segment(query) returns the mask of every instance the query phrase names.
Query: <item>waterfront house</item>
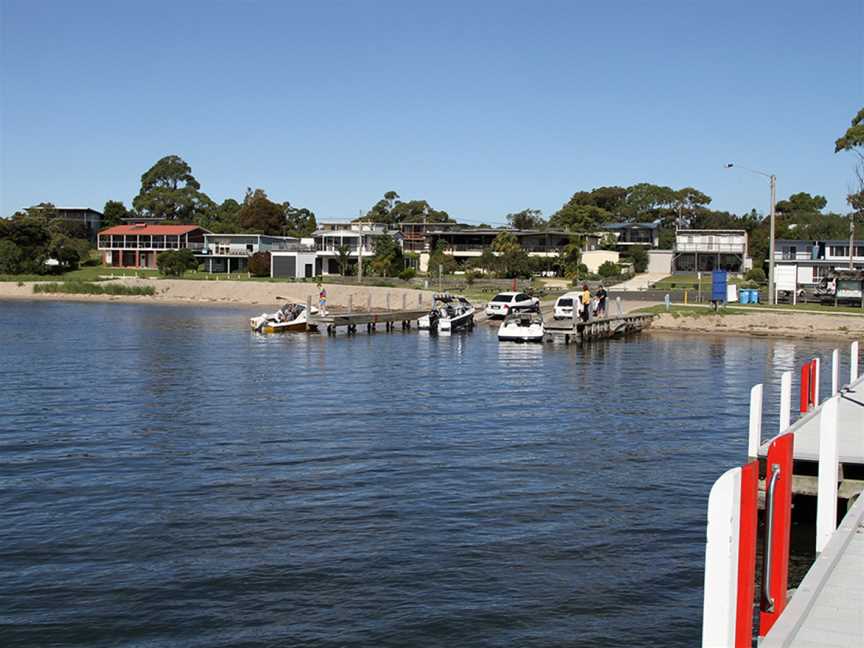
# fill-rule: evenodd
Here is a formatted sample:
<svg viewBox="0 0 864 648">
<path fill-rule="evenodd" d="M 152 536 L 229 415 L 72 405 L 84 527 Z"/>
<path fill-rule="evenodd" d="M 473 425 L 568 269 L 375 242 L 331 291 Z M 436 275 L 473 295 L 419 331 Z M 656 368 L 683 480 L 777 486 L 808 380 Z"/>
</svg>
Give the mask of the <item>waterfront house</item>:
<svg viewBox="0 0 864 648">
<path fill-rule="evenodd" d="M 610 233 L 615 236 L 616 242 L 616 248 L 620 251 L 626 251 L 627 247 L 640 246 L 647 248 L 655 249 L 659 247 L 659 242 L 660 223 L 659 222 L 641 223 L 612 223 L 601 226 L 602 230 Z"/>
<path fill-rule="evenodd" d="M 522 230 L 502 227 L 496 228 L 437 229 L 428 232 L 426 251 L 420 254 L 420 271 L 427 271 L 430 252 L 443 242 L 445 254 L 453 257 L 461 267 L 468 261 L 481 256 L 486 249 L 490 249 L 500 233 L 511 233 L 529 256 L 550 259 L 558 257 L 574 235 L 582 239 L 583 262 L 595 266 L 592 272 L 605 260 L 618 261 L 618 253 L 613 251 L 598 250 L 601 235 L 596 233 L 575 233 L 558 229 L 536 230 Z"/>
<path fill-rule="evenodd" d="M 797 284 L 805 286 L 817 286 L 830 270 L 839 269 L 849 269 L 850 253 L 849 240 L 826 240 L 822 241 L 788 240 L 775 240 L 774 266 L 796 266 Z M 864 269 L 864 240 L 854 240 L 852 247 L 852 261 L 853 269 Z"/>
<path fill-rule="evenodd" d="M 707 229 L 703 230 L 689 229 L 678 229 L 676 233 L 672 265 L 673 272 L 680 273 L 707 272 L 715 270 L 723 270 L 734 273 L 742 273 L 752 268 L 752 260 L 748 255 L 748 239 L 746 230 L 735 230 Z"/>
<path fill-rule="evenodd" d="M 115 267 L 144 268 L 156 268 L 156 256 L 164 250 L 189 249 L 199 253 L 204 247 L 204 236 L 210 232 L 196 225 L 159 225 L 138 223 L 114 226 L 98 232 L 98 248 L 104 264 Z"/>
<path fill-rule="evenodd" d="M 386 224 L 366 222 L 340 221 L 328 221 L 319 223 L 319 229 L 312 234 L 317 257 L 320 261 L 319 269 L 321 274 L 339 274 L 339 263 L 340 249 L 345 249 L 348 254 L 348 262 L 353 268 L 361 257 L 365 262 L 375 256 L 375 241 L 379 238 L 387 235 L 392 236 L 401 246 L 402 234 L 397 230 L 390 229 Z"/>
<path fill-rule="evenodd" d="M 203 247 L 195 256 L 203 263 L 205 271 L 209 273 L 236 272 L 246 272 L 248 268 L 249 257 L 258 252 L 269 252 L 294 250 L 300 247 L 300 239 L 294 237 L 274 236 L 255 234 L 208 234 L 204 235 Z"/>
</svg>

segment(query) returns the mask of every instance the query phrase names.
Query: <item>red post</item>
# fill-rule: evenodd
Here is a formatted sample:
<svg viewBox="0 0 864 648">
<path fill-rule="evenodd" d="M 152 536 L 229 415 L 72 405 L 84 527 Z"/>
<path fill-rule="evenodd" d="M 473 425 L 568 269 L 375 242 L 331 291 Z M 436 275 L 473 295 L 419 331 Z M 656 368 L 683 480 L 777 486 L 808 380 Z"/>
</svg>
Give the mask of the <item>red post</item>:
<svg viewBox="0 0 864 648">
<path fill-rule="evenodd" d="M 742 466 L 741 483 L 738 570 L 738 580 L 736 610 L 735 641 L 735 648 L 748 648 L 752 647 L 753 621 L 753 609 L 755 590 L 756 539 L 758 523 L 758 461 L 754 461 Z"/>
<path fill-rule="evenodd" d="M 811 362 L 807 362 L 802 367 L 801 372 L 800 395 L 800 405 L 799 410 L 801 414 L 806 413 L 809 409 L 809 405 L 811 398 L 811 389 L 810 385 L 811 371 Z"/>
<path fill-rule="evenodd" d="M 765 636 L 785 609 L 788 581 L 789 548 L 791 525 L 791 494 L 794 436 L 791 432 L 776 437 L 769 447 L 766 463 L 766 506 L 762 588 L 760 606 L 759 636 Z"/>
</svg>

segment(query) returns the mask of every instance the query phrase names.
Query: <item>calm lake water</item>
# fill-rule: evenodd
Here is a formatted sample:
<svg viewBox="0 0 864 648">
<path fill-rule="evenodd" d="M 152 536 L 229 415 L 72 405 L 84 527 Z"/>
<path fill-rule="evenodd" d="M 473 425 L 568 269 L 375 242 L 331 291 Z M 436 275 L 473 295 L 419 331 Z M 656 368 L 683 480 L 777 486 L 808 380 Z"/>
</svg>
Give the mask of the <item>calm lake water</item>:
<svg viewBox="0 0 864 648">
<path fill-rule="evenodd" d="M 749 388 L 754 382 L 766 382 L 766 431 L 776 429 L 779 375 L 817 351 L 827 365 L 832 344 L 732 337 L 649 335 L 587 347 L 498 344 L 492 329 L 481 326 L 469 334 L 439 337 L 416 332 L 264 337 L 246 330 L 252 310 L 106 304 L 0 302 L 0 522 L 0 646 L 695 646 L 700 638 L 706 497 L 718 475 L 745 460 Z"/>
</svg>

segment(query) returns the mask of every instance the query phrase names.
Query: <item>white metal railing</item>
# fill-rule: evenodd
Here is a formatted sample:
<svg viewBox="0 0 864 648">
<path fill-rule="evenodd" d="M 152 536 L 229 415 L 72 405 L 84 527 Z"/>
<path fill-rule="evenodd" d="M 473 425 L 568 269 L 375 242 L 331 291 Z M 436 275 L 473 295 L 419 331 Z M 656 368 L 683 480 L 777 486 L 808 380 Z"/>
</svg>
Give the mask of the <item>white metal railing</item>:
<svg viewBox="0 0 864 648">
<path fill-rule="evenodd" d="M 745 245 L 740 243 L 676 243 L 675 250 L 678 252 L 694 252 L 715 253 L 719 252 L 724 253 L 744 254 L 745 250 Z"/>
</svg>

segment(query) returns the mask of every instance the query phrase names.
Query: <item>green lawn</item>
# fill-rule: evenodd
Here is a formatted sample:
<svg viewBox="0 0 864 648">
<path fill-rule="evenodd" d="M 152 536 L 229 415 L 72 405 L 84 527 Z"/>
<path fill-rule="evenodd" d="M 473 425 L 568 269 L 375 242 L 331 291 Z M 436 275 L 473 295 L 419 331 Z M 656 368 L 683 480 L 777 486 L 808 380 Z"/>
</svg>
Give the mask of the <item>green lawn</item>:
<svg viewBox="0 0 864 648">
<path fill-rule="evenodd" d="M 697 274 L 685 274 L 671 275 L 664 278 L 653 284 L 653 288 L 660 290 L 685 289 L 692 290 L 696 290 L 700 283 Z M 701 286 L 703 292 L 711 292 L 712 281 L 712 277 L 710 272 L 702 272 Z M 738 285 L 747 282 L 743 278 L 735 276 L 728 275 L 728 283 Z"/>
<path fill-rule="evenodd" d="M 779 304 L 771 306 L 766 304 L 746 305 L 733 304 L 719 309 L 717 314 L 746 314 L 766 310 L 774 310 L 782 312 L 805 312 L 810 311 L 828 314 L 850 314 L 864 316 L 864 309 L 856 307 L 840 306 L 836 307 L 827 305 L 815 304 Z M 697 316 L 715 314 L 710 304 L 702 305 L 691 305 L 673 304 L 668 311 L 674 315 L 690 315 Z M 637 312 L 663 313 L 667 312 L 665 305 L 661 304 L 640 309 Z"/>
<path fill-rule="evenodd" d="M 701 317 L 717 315 L 744 315 L 748 314 L 744 307 L 721 307 L 715 312 L 714 308 L 700 306 L 680 305 L 674 304 L 667 310 L 664 304 L 647 307 L 641 308 L 635 311 L 636 313 L 669 314 L 676 318 L 679 317 Z"/>
</svg>

